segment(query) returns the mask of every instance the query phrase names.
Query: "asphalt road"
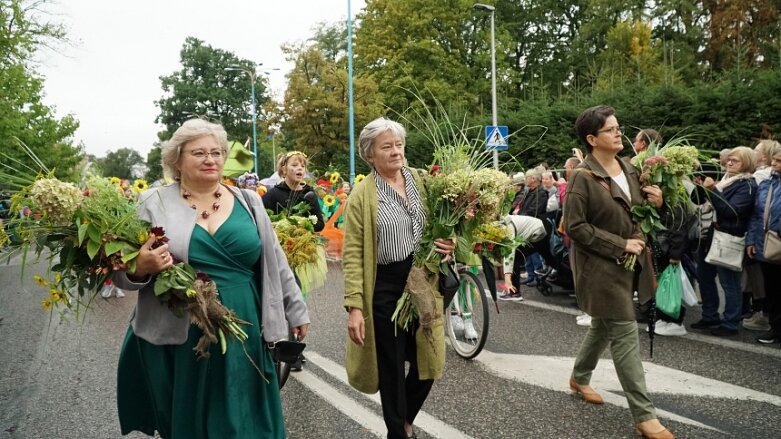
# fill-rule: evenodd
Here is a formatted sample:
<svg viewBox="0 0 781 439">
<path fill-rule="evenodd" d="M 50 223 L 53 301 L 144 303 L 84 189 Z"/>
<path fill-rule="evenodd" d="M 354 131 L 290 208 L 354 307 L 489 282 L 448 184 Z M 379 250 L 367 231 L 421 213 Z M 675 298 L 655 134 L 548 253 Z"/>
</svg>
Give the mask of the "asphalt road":
<svg viewBox="0 0 781 439">
<path fill-rule="evenodd" d="M 575 326 L 575 301 L 563 292 L 545 298 L 534 289 L 525 289 L 525 303 L 499 303 L 501 313 L 491 312 L 490 336 L 484 351 L 473 361 L 462 360 L 448 347 L 446 370 L 443 379 L 437 382 L 416 423 L 420 438 L 632 438 L 632 421 L 606 352 L 592 381 L 608 402 L 603 406 L 588 405 L 568 393 L 567 375 L 586 328 Z M 135 299 L 133 292 L 121 299 L 96 299 L 81 323 L 44 312 L 39 305 L 46 292 L 32 282 L 32 275 L 46 270 L 43 264 L 28 266 L 22 286 L 18 260 L 0 268 L 0 438 L 120 438 L 115 401 L 115 373 L 119 349 Z M 656 338 L 654 359 L 648 358 L 648 337 L 640 335 L 651 396 L 665 425 L 682 438 L 781 438 L 781 348 L 753 343 L 754 332 L 744 331 L 736 337 L 720 339 L 692 331 L 687 337 Z M 361 395 L 344 383 L 345 312 L 341 306 L 342 280 L 340 267 L 332 264 L 327 285 L 314 292 L 309 299 L 312 321 L 307 350 L 308 362 L 303 372 L 295 373 L 282 392 L 289 438 L 384 438 L 380 408 L 375 395 Z M 695 309 L 687 317 L 688 324 L 700 317 Z M 131 433 L 130 438 L 147 437 Z"/>
</svg>

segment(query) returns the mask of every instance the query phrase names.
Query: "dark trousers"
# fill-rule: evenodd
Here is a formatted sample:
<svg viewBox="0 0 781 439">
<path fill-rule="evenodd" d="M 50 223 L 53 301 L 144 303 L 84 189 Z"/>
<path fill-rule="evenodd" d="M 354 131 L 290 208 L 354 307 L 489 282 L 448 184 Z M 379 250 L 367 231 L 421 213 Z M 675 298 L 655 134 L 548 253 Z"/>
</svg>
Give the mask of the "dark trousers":
<svg viewBox="0 0 781 439">
<path fill-rule="evenodd" d="M 388 432 L 388 439 L 405 439 L 407 436 L 404 430 L 405 422 L 412 424 L 431 390 L 434 380 L 420 380 L 418 372 L 416 354 L 416 344 L 414 334 L 415 327 L 409 332 L 397 327 L 391 320 L 397 301 L 402 295 L 412 263 L 411 257 L 404 261 L 385 265 L 378 265 L 373 301 L 373 312 L 379 379 L 379 387 L 383 416 Z M 410 363 L 409 372 L 405 375 L 405 360 Z"/>
<path fill-rule="evenodd" d="M 525 269 L 526 259 L 535 253 L 539 253 L 542 258 L 548 265 L 557 270 L 561 270 L 561 261 L 551 253 L 550 242 L 551 233 L 554 233 L 552 225 L 549 221 L 543 219 L 544 226 L 546 231 L 546 236 L 541 240 L 526 246 L 518 247 L 515 251 L 513 270 L 511 276 L 511 283 L 519 292 L 520 284 L 520 278 L 521 270 Z"/>
<path fill-rule="evenodd" d="M 776 264 L 761 262 L 761 267 L 764 278 L 765 286 L 765 305 L 768 312 L 771 331 L 775 336 L 781 336 L 781 266 Z"/>
</svg>

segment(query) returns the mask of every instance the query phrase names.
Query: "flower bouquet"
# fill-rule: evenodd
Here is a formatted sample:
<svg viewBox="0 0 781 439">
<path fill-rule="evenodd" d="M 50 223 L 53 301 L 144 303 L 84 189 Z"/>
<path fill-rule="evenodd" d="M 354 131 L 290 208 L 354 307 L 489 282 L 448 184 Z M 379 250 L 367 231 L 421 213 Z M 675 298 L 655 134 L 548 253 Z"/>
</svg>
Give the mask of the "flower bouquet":
<svg viewBox="0 0 781 439">
<path fill-rule="evenodd" d="M 434 292 L 429 280 L 432 273 L 445 273 L 441 254 L 436 252 L 435 239 L 457 239 L 457 259 L 463 261 L 471 251 L 474 230 L 481 224 L 498 220 L 502 203 L 506 197 L 506 192 L 511 189 L 506 175 L 490 167 L 491 152 L 484 149 L 477 135 L 470 139 L 470 132 L 478 132 L 480 127 L 469 128 L 456 126 L 451 123 L 440 105 L 439 112 L 444 116 L 441 123 L 428 110 L 423 116 L 424 131 L 433 147 L 434 164 L 428 169 L 437 169 L 437 172 L 422 176 L 421 197 L 427 217 L 420 244 L 413 257 L 413 264 L 405 290 L 398 302 L 391 320 L 405 330 L 410 328 L 414 320 L 418 320 L 425 337 L 433 343 L 433 324 L 441 315 L 442 310 L 437 307 Z"/>
<path fill-rule="evenodd" d="M 525 239 L 520 236 L 515 237 L 502 222 L 496 221 L 494 222 L 481 224 L 473 231 L 473 252 L 490 260 L 495 264 L 502 264 L 503 259 L 512 254 L 518 246 L 522 246 L 526 244 Z"/>
<path fill-rule="evenodd" d="M 50 264 L 49 279 L 36 275 L 35 279 L 38 284 L 49 288 L 49 294 L 41 303 L 45 309 L 69 309 L 78 315 L 80 308 L 87 308 L 99 289 L 113 272 L 124 270 L 133 274 L 141 246 L 154 236 L 154 249 L 168 241 L 162 228 L 151 228 L 148 223 L 138 218 L 134 200 L 137 190 L 145 186 L 137 182 L 131 189 L 101 177 L 89 177 L 81 190 L 74 184 L 58 180 L 48 171 L 31 178 L 13 169 L 12 174 L 0 170 L 0 183 L 15 189 L 10 210 L 15 216 L 10 225 L 17 239 L 10 243 L 11 250 L 23 253 L 23 265 L 30 250 L 40 258 L 45 251 Z M 243 342 L 248 336 L 240 327 L 247 322 L 240 320 L 219 301 L 215 283 L 186 263 L 177 261 L 174 265 L 155 276 L 154 291 L 158 298 L 169 306 L 174 313 L 181 315 L 187 310 L 192 323 L 200 327 L 204 332 L 195 350 L 198 357 L 209 357 L 208 345 L 220 341 L 223 354 L 227 349 L 226 336 Z M 18 215 L 28 210 L 30 215 Z"/>
<path fill-rule="evenodd" d="M 665 204 L 672 209 L 682 204 L 691 204 L 683 183 L 685 177 L 693 173 L 696 166 L 698 155 L 697 148 L 688 144 L 686 138 L 676 138 L 667 143 L 663 148 L 657 148 L 653 142 L 647 150 L 640 153 L 631 159 L 631 164 L 641 171 L 640 180 L 642 186 L 656 185 L 660 187 Z M 640 232 L 655 239 L 658 232 L 666 230 L 658 210 L 648 200 L 631 208 L 633 218 Z M 628 270 L 633 270 L 636 262 L 636 255 L 625 255 L 624 267 Z"/>
<path fill-rule="evenodd" d="M 301 287 L 302 293 L 306 296 L 310 291 L 323 285 L 326 277 L 327 269 L 324 240 L 314 230 L 314 226 L 317 222 L 316 215 L 304 216 L 303 212 L 309 209 L 308 203 L 302 201 L 287 212 L 282 212 L 275 214 L 268 210 L 276 235 L 285 254 L 289 265 L 296 275 Z"/>
</svg>

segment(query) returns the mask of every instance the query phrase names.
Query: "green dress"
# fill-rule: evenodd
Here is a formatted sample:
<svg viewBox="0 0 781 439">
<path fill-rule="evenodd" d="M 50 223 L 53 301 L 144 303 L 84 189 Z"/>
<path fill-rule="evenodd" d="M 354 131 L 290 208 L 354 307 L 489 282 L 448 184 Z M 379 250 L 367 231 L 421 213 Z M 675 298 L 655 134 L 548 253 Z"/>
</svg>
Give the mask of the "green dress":
<svg viewBox="0 0 781 439">
<path fill-rule="evenodd" d="M 256 280 L 256 272 L 262 244 L 250 215 L 239 203 L 234 203 L 234 210 L 212 237 L 203 227 L 196 225 L 189 247 L 189 264 L 207 274 L 216 282 L 222 302 L 240 318 L 252 324 L 244 327 L 250 338 L 243 345 L 268 382 L 259 374 L 237 341 L 228 342 L 227 354 L 221 355 L 219 344 L 211 345 L 210 358 L 198 360 L 193 350 L 202 332 L 192 325 L 187 340 L 183 345 L 153 345 L 137 337 L 129 327 L 119 358 L 117 396 L 121 430 L 123 435 L 135 430 L 151 435 L 157 430 L 163 439 L 207 439 L 284 438 L 285 434 L 279 387 L 272 358 L 261 337 L 261 297 Z"/>
</svg>

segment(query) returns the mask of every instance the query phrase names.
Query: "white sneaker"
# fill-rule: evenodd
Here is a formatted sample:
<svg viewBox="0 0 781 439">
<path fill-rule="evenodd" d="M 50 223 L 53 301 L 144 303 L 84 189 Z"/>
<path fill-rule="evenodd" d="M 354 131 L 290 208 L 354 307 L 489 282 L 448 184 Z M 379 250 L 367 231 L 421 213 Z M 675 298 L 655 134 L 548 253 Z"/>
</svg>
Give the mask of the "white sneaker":
<svg viewBox="0 0 781 439">
<path fill-rule="evenodd" d="M 111 296 L 112 292 L 113 285 L 104 285 L 101 291 L 100 292 L 101 297 L 104 298 L 108 298 Z"/>
<path fill-rule="evenodd" d="M 742 326 L 746 329 L 754 331 L 763 331 L 765 332 L 770 331 L 771 327 L 770 327 L 768 318 L 761 312 L 756 312 L 749 318 L 742 320 Z"/>
<path fill-rule="evenodd" d="M 457 332 L 464 331 L 465 327 L 463 319 L 459 316 L 457 315 L 451 314 L 450 319 L 450 324 L 454 331 L 455 332 Z"/>
<path fill-rule="evenodd" d="M 477 340 L 478 338 L 478 334 L 473 325 L 472 319 L 468 319 L 463 321 L 464 333 L 465 338 L 469 340 Z"/>
<path fill-rule="evenodd" d="M 117 298 L 121 298 L 125 297 L 125 294 L 122 289 L 116 288 L 115 287 L 116 296 Z"/>
<path fill-rule="evenodd" d="M 687 333 L 686 329 L 682 325 L 669 322 L 657 321 L 654 332 L 656 335 L 665 336 L 685 336 Z"/>
<path fill-rule="evenodd" d="M 589 327 L 591 326 L 592 318 L 591 316 L 587 314 L 583 314 L 576 317 L 576 324 L 579 326 Z"/>
</svg>

